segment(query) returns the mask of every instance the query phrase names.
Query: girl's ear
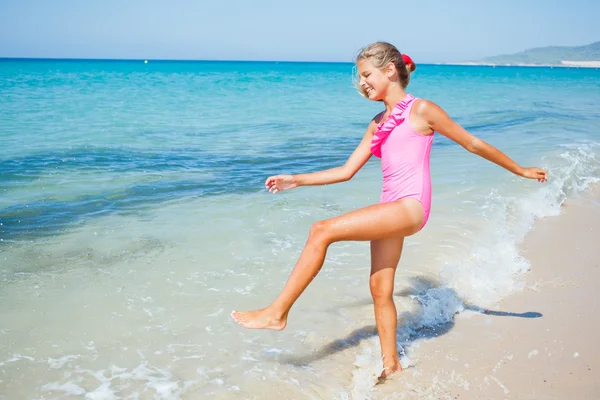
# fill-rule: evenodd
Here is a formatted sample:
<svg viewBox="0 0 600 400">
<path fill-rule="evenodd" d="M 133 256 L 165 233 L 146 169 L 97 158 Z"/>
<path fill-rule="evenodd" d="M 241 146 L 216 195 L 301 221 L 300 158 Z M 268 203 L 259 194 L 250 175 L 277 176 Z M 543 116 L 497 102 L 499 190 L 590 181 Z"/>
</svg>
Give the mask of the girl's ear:
<svg viewBox="0 0 600 400">
<path fill-rule="evenodd" d="M 385 71 L 386 71 L 386 75 L 389 79 L 390 78 L 396 73 L 396 68 L 394 64 L 395 63 L 389 62 L 386 66 Z"/>
</svg>

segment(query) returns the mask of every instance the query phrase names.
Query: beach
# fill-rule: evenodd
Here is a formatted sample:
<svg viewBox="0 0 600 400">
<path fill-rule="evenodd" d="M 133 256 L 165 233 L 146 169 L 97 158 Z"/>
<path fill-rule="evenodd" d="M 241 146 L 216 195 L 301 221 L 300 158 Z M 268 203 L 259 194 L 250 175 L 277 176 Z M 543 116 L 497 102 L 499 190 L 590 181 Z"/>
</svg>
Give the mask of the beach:
<svg viewBox="0 0 600 400">
<path fill-rule="evenodd" d="M 600 68 L 600 61 L 572 61 L 564 60 L 560 62 L 566 66 L 574 67 L 593 68 Z"/>
<path fill-rule="evenodd" d="M 524 63 L 504 64 L 500 63 L 470 62 L 444 63 L 444 65 L 450 65 L 473 66 L 490 66 L 494 67 L 499 66 L 510 67 L 508 66 L 517 67 L 549 67 L 554 68 L 554 67 L 577 68 L 589 68 L 596 69 L 600 68 L 600 61 L 577 61 L 561 60 L 561 62 L 557 64 L 542 64 Z"/>
<path fill-rule="evenodd" d="M 597 345 L 597 333 L 600 326 L 600 296 L 597 286 L 600 276 L 600 249 L 598 245 L 600 226 L 600 187 L 596 186 L 592 190 L 566 202 L 560 215 L 539 220 L 520 246 L 525 257 L 531 261 L 531 270 L 523 276 L 526 289 L 507 297 L 488 309 L 482 310 L 472 307 L 459 314 L 451 331 L 434 339 L 424 340 L 411 356 L 412 364 L 398 377 L 376 389 L 373 398 L 428 399 L 595 399 L 600 397 L 600 384 L 597 379 L 597 373 L 600 368 L 600 350 Z"/>
<path fill-rule="evenodd" d="M 330 246 L 323 268 L 291 310 L 286 330 L 278 333 L 242 329 L 229 317 L 231 312 L 265 307 L 283 287 L 314 223 L 380 202 L 382 183 L 381 162 L 373 156 L 350 182 L 300 188 L 272 195 L 263 186 L 268 175 L 308 173 L 342 165 L 360 142 L 371 119 L 383 106 L 360 97 L 352 84 L 353 64 L 195 61 L 23 60 L 0 59 L 1 119 L 0 204 L 0 399 L 312 399 L 429 398 L 487 393 L 510 396 L 540 384 L 566 385 L 594 371 L 593 346 L 584 345 L 593 317 L 581 303 L 577 264 L 566 273 L 557 262 L 569 263 L 595 249 L 593 237 L 581 237 L 581 251 L 574 251 L 571 242 L 587 231 L 571 221 L 570 210 L 586 209 L 585 222 L 594 229 L 595 208 L 577 203 L 600 178 L 600 128 L 598 71 L 588 68 L 496 68 L 465 66 L 420 65 L 410 80 L 409 93 L 433 101 L 470 132 L 503 151 L 521 165 L 547 168 L 551 180 L 545 183 L 523 179 L 471 153 L 441 134 L 435 134 L 431 155 L 432 211 L 425 229 L 406 239 L 395 279 L 395 299 L 399 321 L 397 337 L 406 371 L 385 385 L 376 385 L 382 365 L 369 285 L 370 256 L 367 242 L 340 242 Z M 535 381 L 516 367 L 530 365 L 548 372 L 546 382 Z M 586 285 L 596 282 L 584 271 Z M 564 222 L 567 230 L 551 228 Z"/>
</svg>

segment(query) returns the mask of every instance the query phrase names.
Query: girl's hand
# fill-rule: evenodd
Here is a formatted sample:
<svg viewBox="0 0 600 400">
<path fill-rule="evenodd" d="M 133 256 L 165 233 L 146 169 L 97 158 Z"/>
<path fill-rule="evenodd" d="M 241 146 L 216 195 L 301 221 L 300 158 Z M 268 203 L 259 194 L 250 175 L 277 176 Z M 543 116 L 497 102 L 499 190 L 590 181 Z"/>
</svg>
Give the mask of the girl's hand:
<svg viewBox="0 0 600 400">
<path fill-rule="evenodd" d="M 525 178 L 533 179 L 537 179 L 539 183 L 540 182 L 546 182 L 548 179 L 548 175 L 547 171 L 539 168 L 531 167 L 533 168 L 524 168 L 521 173 L 520 175 Z"/>
<path fill-rule="evenodd" d="M 274 194 L 280 191 L 296 188 L 298 185 L 293 175 L 277 175 L 269 177 L 266 181 L 265 185 L 268 191 Z"/>
</svg>

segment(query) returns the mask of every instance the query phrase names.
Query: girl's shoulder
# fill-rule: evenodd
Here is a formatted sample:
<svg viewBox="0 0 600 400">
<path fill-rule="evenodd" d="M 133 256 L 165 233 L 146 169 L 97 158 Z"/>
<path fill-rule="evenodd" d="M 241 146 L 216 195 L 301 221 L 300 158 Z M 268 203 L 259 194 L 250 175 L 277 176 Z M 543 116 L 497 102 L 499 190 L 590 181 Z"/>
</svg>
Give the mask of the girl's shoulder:
<svg viewBox="0 0 600 400">
<path fill-rule="evenodd" d="M 412 106 L 411 115 L 410 113 L 411 118 L 422 118 L 427 120 L 433 115 L 434 115 L 442 109 L 437 104 L 429 100 L 421 98 L 416 98 Z"/>
<path fill-rule="evenodd" d="M 371 121 L 371 124 L 379 125 L 383 120 L 385 114 L 385 110 L 384 110 L 379 113 L 375 115 Z"/>
<path fill-rule="evenodd" d="M 385 114 L 385 110 L 377 114 L 372 118 L 370 122 L 367 130 L 371 132 L 371 133 L 375 133 L 375 132 L 383 120 Z"/>
<path fill-rule="evenodd" d="M 428 109 L 435 108 L 440 108 L 437 104 L 430 100 L 423 98 L 415 98 L 412 108 L 421 111 L 427 111 Z"/>
</svg>

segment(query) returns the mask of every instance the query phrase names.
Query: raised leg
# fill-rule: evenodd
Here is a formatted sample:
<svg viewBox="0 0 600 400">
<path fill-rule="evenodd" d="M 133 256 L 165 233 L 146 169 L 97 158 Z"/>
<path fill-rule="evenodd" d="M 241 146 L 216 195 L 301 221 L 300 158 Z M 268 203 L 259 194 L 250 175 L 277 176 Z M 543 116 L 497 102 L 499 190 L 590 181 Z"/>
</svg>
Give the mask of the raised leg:
<svg viewBox="0 0 600 400">
<path fill-rule="evenodd" d="M 306 288 L 322 267 L 328 246 L 334 242 L 343 241 L 361 241 L 410 236 L 418 231 L 422 225 L 424 212 L 421 203 L 414 199 L 409 198 L 393 202 L 373 205 L 327 220 L 315 223 L 312 227 L 306 245 L 287 282 L 279 296 L 266 308 L 248 312 L 232 312 L 232 316 L 236 322 L 247 328 L 281 330 L 285 328 L 289 311 L 296 300 Z"/>
</svg>

